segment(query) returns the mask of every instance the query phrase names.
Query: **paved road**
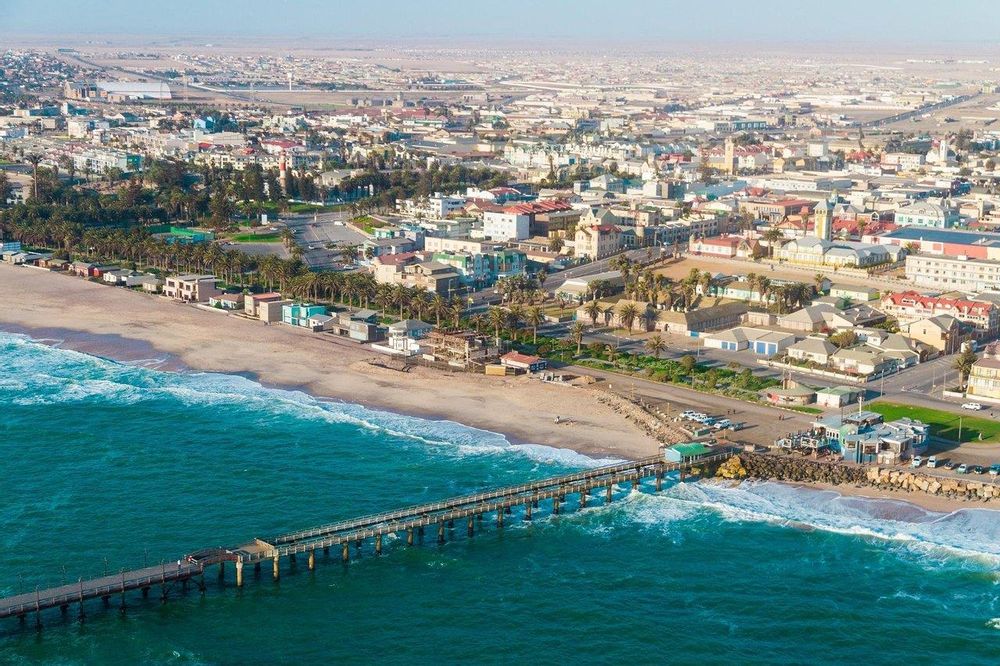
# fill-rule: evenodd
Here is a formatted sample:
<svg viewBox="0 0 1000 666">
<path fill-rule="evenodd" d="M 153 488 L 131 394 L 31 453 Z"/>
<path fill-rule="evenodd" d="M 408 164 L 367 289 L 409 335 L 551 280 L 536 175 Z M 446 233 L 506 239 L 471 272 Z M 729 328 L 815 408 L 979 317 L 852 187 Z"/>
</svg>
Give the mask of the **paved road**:
<svg viewBox="0 0 1000 666">
<path fill-rule="evenodd" d="M 573 267 L 551 274 L 546 282 L 546 286 L 550 289 L 561 285 L 565 280 L 593 275 L 611 270 L 609 263 L 621 254 Z M 648 247 L 625 251 L 624 255 L 635 261 L 646 259 Z"/>
<path fill-rule="evenodd" d="M 350 245 L 360 245 L 367 239 L 363 234 L 343 224 L 349 219 L 349 213 L 340 211 L 328 213 L 293 215 L 281 219 L 295 234 L 296 242 L 302 249 L 304 261 L 313 269 L 326 269 L 339 267 L 341 263 L 340 252 L 335 248 Z"/>
</svg>

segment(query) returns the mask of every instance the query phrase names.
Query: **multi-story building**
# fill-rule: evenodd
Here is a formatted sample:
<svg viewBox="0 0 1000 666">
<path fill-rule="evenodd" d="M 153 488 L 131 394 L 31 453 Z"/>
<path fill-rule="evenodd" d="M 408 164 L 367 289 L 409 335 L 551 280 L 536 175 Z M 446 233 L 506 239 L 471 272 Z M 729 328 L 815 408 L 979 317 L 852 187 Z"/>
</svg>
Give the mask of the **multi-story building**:
<svg viewBox="0 0 1000 666">
<path fill-rule="evenodd" d="M 812 237 L 807 237 L 792 240 L 774 251 L 774 257 L 779 260 L 801 265 L 831 267 L 846 267 L 865 268 L 893 262 L 894 254 L 899 254 L 899 248 L 891 248 L 896 252 L 890 253 L 889 248 L 871 244 L 846 241 L 828 241 Z"/>
<path fill-rule="evenodd" d="M 905 276 L 915 285 L 947 290 L 956 290 L 974 292 L 983 291 L 1000 290 L 1000 261 L 988 260 L 979 260 L 960 257 L 953 258 L 937 256 L 921 255 L 907 255 L 905 265 Z"/>
<path fill-rule="evenodd" d="M 1000 403 L 1000 343 L 994 343 L 985 349 L 982 357 L 973 364 L 968 380 L 966 394 L 968 398 L 986 402 Z"/>
<path fill-rule="evenodd" d="M 895 212 L 894 223 L 899 226 L 915 226 L 946 229 L 955 226 L 960 218 L 959 214 L 948 206 L 925 201 L 919 201 L 908 206 L 900 208 Z"/>
<path fill-rule="evenodd" d="M 888 315 L 894 317 L 902 325 L 940 315 L 949 315 L 972 327 L 977 339 L 993 339 L 1000 333 L 1000 307 L 991 302 L 967 299 L 926 296 L 913 291 L 887 293 L 882 297 L 879 308 Z"/>
<path fill-rule="evenodd" d="M 184 274 L 167 278 L 163 290 L 165 296 L 178 300 L 193 302 L 207 302 L 211 297 L 220 295 L 222 291 L 215 285 L 219 280 L 213 275 Z"/>
<path fill-rule="evenodd" d="M 503 241 L 528 239 L 530 232 L 530 216 L 526 214 L 505 210 L 501 212 L 488 211 L 483 214 L 483 234 L 486 238 Z"/>
<path fill-rule="evenodd" d="M 593 260 L 603 258 L 619 252 L 623 247 L 623 234 L 621 229 L 614 225 L 596 225 L 592 226 L 580 226 L 577 230 L 575 236 L 575 253 L 577 257 L 585 257 Z"/>
</svg>

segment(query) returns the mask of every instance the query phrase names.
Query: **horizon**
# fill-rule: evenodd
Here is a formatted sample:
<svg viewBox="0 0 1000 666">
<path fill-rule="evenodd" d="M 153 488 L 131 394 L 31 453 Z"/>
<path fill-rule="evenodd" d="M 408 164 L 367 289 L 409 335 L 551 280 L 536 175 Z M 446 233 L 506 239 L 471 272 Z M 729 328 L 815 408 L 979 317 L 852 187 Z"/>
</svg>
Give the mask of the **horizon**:
<svg viewBox="0 0 1000 666">
<path fill-rule="evenodd" d="M 418 4 L 395 0 L 372 3 L 342 0 L 334 5 L 317 0 L 285 0 L 279 4 L 265 0 L 246 0 L 235 15 L 229 5 L 207 5 L 189 0 L 176 0 L 169 10 L 151 14 L 149 7 L 122 0 L 107 0 L 98 4 L 51 0 L 45 13 L 26 0 L 9 0 L 0 34 L 9 39 L 90 41 L 95 38 L 180 41 L 261 38 L 272 40 L 332 40 L 428 42 L 474 40 L 491 46 L 547 39 L 539 48 L 580 40 L 602 45 L 629 44 L 646 46 L 663 42 L 660 48 L 670 51 L 670 45 L 709 44 L 788 46 L 797 45 L 885 45 L 897 50 L 931 52 L 939 45 L 963 51 L 996 49 L 1000 43 L 992 27 L 1000 20 L 1000 5 L 986 0 L 960 0 L 947 6 L 930 0 L 866 2 L 862 0 L 842 0 L 835 13 L 824 7 L 810 6 L 788 0 L 773 0 L 766 11 L 749 11 L 743 2 L 720 0 L 707 7 L 672 1 L 624 0 L 611 10 L 595 0 L 555 0 L 545 3 L 509 0 L 502 16 L 483 16 L 466 4 L 451 0 L 432 0 Z M 594 16 L 607 16 L 609 21 L 595 21 Z"/>
</svg>

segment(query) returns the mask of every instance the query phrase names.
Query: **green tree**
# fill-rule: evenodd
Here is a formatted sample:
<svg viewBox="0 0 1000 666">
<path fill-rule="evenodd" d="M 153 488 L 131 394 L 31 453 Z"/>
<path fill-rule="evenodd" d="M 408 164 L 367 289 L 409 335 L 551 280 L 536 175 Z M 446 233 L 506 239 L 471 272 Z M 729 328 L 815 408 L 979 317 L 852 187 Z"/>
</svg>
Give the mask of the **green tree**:
<svg viewBox="0 0 1000 666">
<path fill-rule="evenodd" d="M 574 322 L 574 323 L 570 330 L 570 334 L 571 338 L 575 343 L 577 347 L 576 350 L 576 355 L 579 356 L 581 352 L 582 343 L 584 337 L 585 327 L 582 322 Z"/>
<path fill-rule="evenodd" d="M 545 320 L 545 316 L 541 308 L 537 306 L 531 306 L 525 313 L 525 323 L 532 328 L 533 338 L 533 344 L 537 344 L 537 329 Z"/>
<path fill-rule="evenodd" d="M 619 319 L 623 326 L 627 328 L 631 333 L 634 324 L 639 314 L 639 310 L 635 304 L 627 301 L 618 308 L 618 313 Z"/>
<path fill-rule="evenodd" d="M 645 350 L 658 359 L 666 348 L 666 345 L 661 335 L 657 334 L 646 340 L 645 345 Z"/>
<path fill-rule="evenodd" d="M 693 371 L 697 364 L 697 360 L 694 356 L 687 354 L 682 357 L 679 361 L 679 363 L 684 372 L 685 375 L 690 375 Z"/>
<path fill-rule="evenodd" d="M 956 358 L 954 364 L 954 368 L 959 372 L 961 385 L 963 388 L 967 385 L 967 381 L 972 369 L 973 364 L 977 361 L 977 356 L 971 347 L 966 347 Z"/>
</svg>

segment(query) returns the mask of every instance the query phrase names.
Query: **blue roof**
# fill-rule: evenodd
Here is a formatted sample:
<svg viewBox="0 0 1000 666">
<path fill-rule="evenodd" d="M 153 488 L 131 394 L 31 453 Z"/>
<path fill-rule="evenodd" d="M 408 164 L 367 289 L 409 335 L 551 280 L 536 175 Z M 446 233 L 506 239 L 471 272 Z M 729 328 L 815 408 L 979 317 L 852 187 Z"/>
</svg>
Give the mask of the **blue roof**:
<svg viewBox="0 0 1000 666">
<path fill-rule="evenodd" d="M 1000 233 L 979 232 L 939 229 L 916 226 L 906 226 L 882 235 L 885 237 L 916 241 L 921 240 L 962 244 L 1000 245 Z"/>
</svg>

